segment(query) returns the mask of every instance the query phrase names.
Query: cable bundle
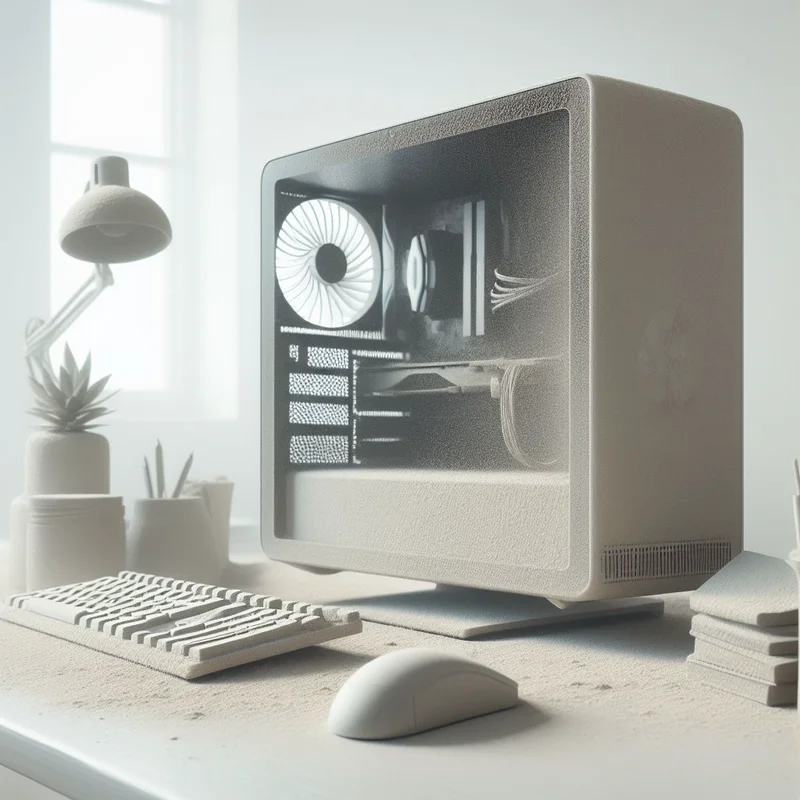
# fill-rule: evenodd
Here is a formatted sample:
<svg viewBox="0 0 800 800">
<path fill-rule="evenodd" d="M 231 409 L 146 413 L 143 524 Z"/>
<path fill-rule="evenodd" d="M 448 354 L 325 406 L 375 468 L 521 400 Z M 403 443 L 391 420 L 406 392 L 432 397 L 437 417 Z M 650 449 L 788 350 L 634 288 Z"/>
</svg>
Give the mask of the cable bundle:
<svg viewBox="0 0 800 800">
<path fill-rule="evenodd" d="M 495 282 L 490 293 L 490 299 L 493 313 L 505 306 L 526 298 L 545 288 L 555 280 L 562 273 L 555 273 L 542 278 L 528 279 L 503 275 L 496 269 L 494 270 Z"/>
<path fill-rule="evenodd" d="M 504 442 L 509 452 L 517 461 L 530 468 L 538 468 L 551 466 L 556 463 L 556 459 L 541 461 L 533 458 L 526 454 L 519 442 L 517 435 L 515 408 L 514 399 L 517 383 L 526 365 L 518 364 L 510 364 L 504 370 L 500 383 L 500 412 L 501 428 Z"/>
</svg>

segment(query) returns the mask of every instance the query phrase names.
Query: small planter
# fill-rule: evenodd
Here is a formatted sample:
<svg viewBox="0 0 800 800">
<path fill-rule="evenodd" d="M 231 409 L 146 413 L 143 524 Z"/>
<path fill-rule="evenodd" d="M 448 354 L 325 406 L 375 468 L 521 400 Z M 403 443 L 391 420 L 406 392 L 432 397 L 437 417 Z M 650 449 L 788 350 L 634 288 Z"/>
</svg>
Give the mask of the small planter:
<svg viewBox="0 0 800 800">
<path fill-rule="evenodd" d="M 135 501 L 128 536 L 128 570 L 211 584 L 218 582 L 222 569 L 222 565 L 214 534 L 211 518 L 201 497 L 180 497 L 142 499 Z"/>
<path fill-rule="evenodd" d="M 108 494 L 110 490 L 110 453 L 108 440 L 102 435 L 87 431 L 61 431 L 45 430 L 33 434 L 28 438 L 26 452 L 25 494 L 29 495 L 50 494 Z"/>
</svg>

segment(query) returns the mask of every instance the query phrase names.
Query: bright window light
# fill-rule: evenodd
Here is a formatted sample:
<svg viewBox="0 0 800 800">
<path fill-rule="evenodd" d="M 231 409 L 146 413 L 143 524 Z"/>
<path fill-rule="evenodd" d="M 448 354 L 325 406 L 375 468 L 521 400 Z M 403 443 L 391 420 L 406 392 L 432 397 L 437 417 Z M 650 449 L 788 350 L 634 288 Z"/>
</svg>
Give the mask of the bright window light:
<svg viewBox="0 0 800 800">
<path fill-rule="evenodd" d="M 50 297 L 51 313 L 55 313 L 91 273 L 93 266 L 66 256 L 58 245 L 58 227 L 66 209 L 83 193 L 92 160 L 100 155 L 121 154 L 129 160 L 131 186 L 150 196 L 172 217 L 169 201 L 173 166 L 170 160 L 168 105 L 171 54 L 170 13 L 141 3 L 85 0 L 51 0 L 51 266 Z M 169 266 L 170 248 L 151 259 L 111 266 L 116 284 L 106 290 L 53 347 L 52 357 L 59 360 L 64 338 L 81 358 L 90 349 L 96 374 L 113 374 L 113 386 L 135 392 L 164 392 L 170 389 L 171 328 Z"/>
<path fill-rule="evenodd" d="M 167 15 L 124 5 L 90 0 L 51 0 L 51 138 L 58 143 L 149 155 L 165 155 L 167 151 L 168 128 L 165 112 L 167 105 L 169 39 Z"/>
</svg>

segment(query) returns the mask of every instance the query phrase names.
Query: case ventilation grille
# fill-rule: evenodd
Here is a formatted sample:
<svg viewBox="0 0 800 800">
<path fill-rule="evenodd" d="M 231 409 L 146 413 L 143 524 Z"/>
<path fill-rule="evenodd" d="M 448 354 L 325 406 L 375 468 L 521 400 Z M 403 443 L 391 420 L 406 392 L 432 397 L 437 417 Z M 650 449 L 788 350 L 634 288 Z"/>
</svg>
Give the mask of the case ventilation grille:
<svg viewBox="0 0 800 800">
<path fill-rule="evenodd" d="M 605 583 L 674 578 L 698 575 L 713 574 L 723 567 L 732 558 L 732 549 L 731 542 L 726 540 L 706 540 L 652 544 L 611 546 L 604 549 L 602 555 L 602 569 L 603 579 Z"/>
</svg>

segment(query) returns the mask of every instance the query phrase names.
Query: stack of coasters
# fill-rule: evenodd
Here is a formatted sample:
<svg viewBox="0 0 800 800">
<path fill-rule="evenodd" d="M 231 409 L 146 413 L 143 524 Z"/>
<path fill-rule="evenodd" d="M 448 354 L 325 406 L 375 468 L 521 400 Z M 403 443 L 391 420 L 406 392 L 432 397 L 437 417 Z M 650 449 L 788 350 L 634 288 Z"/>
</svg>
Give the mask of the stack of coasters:
<svg viewBox="0 0 800 800">
<path fill-rule="evenodd" d="M 687 657 L 689 676 L 700 682 L 769 705 L 788 705 L 797 703 L 798 689 L 798 582 L 794 570 L 784 560 L 746 551 L 735 558 L 692 594 L 689 607 L 696 613 L 692 621 L 691 633 L 695 639 L 695 651 Z"/>
</svg>

